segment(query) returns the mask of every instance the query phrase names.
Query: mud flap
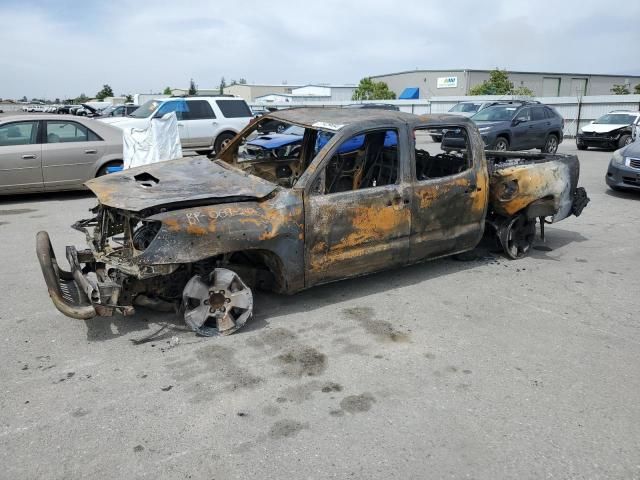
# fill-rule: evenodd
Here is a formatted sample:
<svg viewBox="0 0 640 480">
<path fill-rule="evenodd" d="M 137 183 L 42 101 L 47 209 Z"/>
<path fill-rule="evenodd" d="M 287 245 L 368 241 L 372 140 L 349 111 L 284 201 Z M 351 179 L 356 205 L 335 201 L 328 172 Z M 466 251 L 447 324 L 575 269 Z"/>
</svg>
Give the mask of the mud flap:
<svg viewBox="0 0 640 480">
<path fill-rule="evenodd" d="M 577 217 L 579 216 L 590 201 L 590 199 L 587 195 L 586 190 L 582 187 L 578 187 L 575 189 L 571 213 Z"/>
</svg>

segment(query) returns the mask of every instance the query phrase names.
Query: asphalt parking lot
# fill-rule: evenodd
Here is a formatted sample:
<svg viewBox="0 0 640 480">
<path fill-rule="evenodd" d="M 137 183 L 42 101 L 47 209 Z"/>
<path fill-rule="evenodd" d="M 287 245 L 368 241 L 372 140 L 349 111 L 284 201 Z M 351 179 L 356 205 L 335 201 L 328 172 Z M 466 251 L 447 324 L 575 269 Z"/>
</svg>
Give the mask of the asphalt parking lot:
<svg viewBox="0 0 640 480">
<path fill-rule="evenodd" d="M 0 321 L 3 325 L 0 352 L 0 479 L 143 478 L 243 479 L 324 478 L 640 478 L 640 404 L 638 296 L 640 289 L 640 195 L 611 192 L 603 182 L 610 152 L 581 151 L 581 181 L 592 201 L 581 216 L 547 227 L 547 237 L 526 260 L 510 261 L 499 255 L 484 254 L 471 261 L 446 259 L 316 288 L 291 297 L 258 294 L 256 316 L 243 330 L 229 337 L 206 339 L 185 330 L 178 316 L 142 311 L 135 317 L 73 321 L 56 312 L 48 297 L 34 251 L 36 231 L 49 230 L 59 259 L 64 259 L 64 245 L 85 243 L 82 235 L 68 228 L 95 202 L 84 192 L 0 198 L 0 286 Z M 576 153 L 573 140 L 566 140 L 560 151 Z"/>
</svg>

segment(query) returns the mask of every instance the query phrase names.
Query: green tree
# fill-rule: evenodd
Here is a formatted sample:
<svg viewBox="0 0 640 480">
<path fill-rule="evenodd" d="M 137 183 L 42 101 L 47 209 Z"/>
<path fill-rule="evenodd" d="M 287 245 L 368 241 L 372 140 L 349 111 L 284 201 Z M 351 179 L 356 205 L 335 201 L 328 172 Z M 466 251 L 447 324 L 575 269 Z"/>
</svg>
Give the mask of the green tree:
<svg viewBox="0 0 640 480">
<path fill-rule="evenodd" d="M 76 103 L 83 103 L 90 99 L 83 93 L 81 93 L 80 96 L 76 97 L 75 102 Z"/>
<path fill-rule="evenodd" d="M 636 94 L 640 94 L 640 84 L 636 84 L 638 85 L 635 85 L 634 89 L 634 93 Z"/>
<path fill-rule="evenodd" d="M 192 77 L 190 80 L 190 84 L 188 92 L 189 95 L 196 95 L 197 93 L 197 86 L 194 81 Z"/>
<path fill-rule="evenodd" d="M 168 85 L 167 88 L 166 86 L 163 92 L 164 95 L 171 95 L 172 93 L 171 89 Z"/>
<path fill-rule="evenodd" d="M 125 94 L 127 95 L 122 95 L 125 99 L 125 103 L 133 103 L 133 96 L 130 94 Z"/>
<path fill-rule="evenodd" d="M 379 82 L 373 81 L 370 77 L 366 77 L 361 80 L 352 97 L 352 100 L 384 100 L 395 99 L 396 97 L 395 93 L 389 89 L 388 85 L 384 82 Z"/>
<path fill-rule="evenodd" d="M 26 96 L 23 96 L 20 101 L 23 102 L 27 102 L 28 100 Z"/>
<path fill-rule="evenodd" d="M 243 85 L 247 84 L 247 80 L 246 79 L 241 77 L 238 82 L 239 84 Z"/>
<path fill-rule="evenodd" d="M 618 95 L 625 95 L 630 94 L 630 90 L 629 89 L 626 85 L 614 84 L 612 88 L 610 90 L 613 94 Z"/>
<path fill-rule="evenodd" d="M 100 100 L 100 101 L 107 97 L 113 97 L 114 95 L 112 88 L 107 84 L 105 84 L 102 89 L 96 95 L 96 99 Z"/>
<path fill-rule="evenodd" d="M 221 79 L 219 87 L 219 92 L 221 96 L 224 92 L 224 89 L 227 85 L 224 76 L 220 78 Z"/>
<path fill-rule="evenodd" d="M 470 89 L 469 94 L 472 95 L 504 95 L 511 94 L 514 89 L 513 83 L 509 80 L 507 71 L 496 68 L 496 69 L 490 72 L 489 79 L 484 81 L 480 84 Z"/>
<path fill-rule="evenodd" d="M 529 88 L 524 86 L 520 86 L 520 87 L 515 88 L 510 92 L 512 95 L 533 97 L 534 96 L 534 92 L 530 89 Z"/>
</svg>

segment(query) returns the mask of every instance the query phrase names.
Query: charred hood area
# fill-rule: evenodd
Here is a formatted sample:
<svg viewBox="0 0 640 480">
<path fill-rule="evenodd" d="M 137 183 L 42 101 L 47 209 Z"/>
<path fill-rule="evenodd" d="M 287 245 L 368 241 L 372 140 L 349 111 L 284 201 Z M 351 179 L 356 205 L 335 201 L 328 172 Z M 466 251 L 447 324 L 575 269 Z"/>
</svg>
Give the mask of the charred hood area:
<svg viewBox="0 0 640 480">
<path fill-rule="evenodd" d="M 168 210 L 215 203 L 224 203 L 247 200 L 258 200 L 266 197 L 276 189 L 277 185 L 242 171 L 222 161 L 213 161 L 203 156 L 178 159 L 139 167 L 90 180 L 86 184 L 102 205 L 127 211 L 155 213 L 161 209 Z"/>
</svg>

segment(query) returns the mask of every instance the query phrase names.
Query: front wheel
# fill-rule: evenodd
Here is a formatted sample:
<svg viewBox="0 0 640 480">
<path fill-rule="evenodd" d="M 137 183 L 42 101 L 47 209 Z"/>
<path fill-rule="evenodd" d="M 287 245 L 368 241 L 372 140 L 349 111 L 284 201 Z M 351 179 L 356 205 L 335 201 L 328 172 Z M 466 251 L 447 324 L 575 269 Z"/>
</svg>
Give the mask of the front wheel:
<svg viewBox="0 0 640 480">
<path fill-rule="evenodd" d="M 234 137 L 236 135 L 229 133 L 221 133 L 217 138 L 214 145 L 215 155 L 219 154 L 228 144 Z"/>
<path fill-rule="evenodd" d="M 625 134 L 626 135 L 622 135 L 618 142 L 618 148 L 622 148 L 628 145 L 632 142 L 632 138 L 631 135 Z"/>
<path fill-rule="evenodd" d="M 498 137 L 494 143 L 493 148 L 491 149 L 498 151 L 507 151 L 509 147 L 509 143 L 507 139 L 504 137 Z"/>
<path fill-rule="evenodd" d="M 558 139 L 556 135 L 552 134 L 548 136 L 544 146 L 542 150 L 543 153 L 554 154 L 557 152 L 558 146 Z"/>
<path fill-rule="evenodd" d="M 223 268 L 216 268 L 208 275 L 203 276 L 197 275 L 193 276 L 184 287 L 182 307 L 186 324 L 199 334 L 204 336 L 223 335 L 228 335 L 234 332 L 244 325 L 252 317 L 253 307 L 253 293 L 234 271 Z"/>
<path fill-rule="evenodd" d="M 588 148 L 588 146 L 587 145 L 583 143 L 578 141 L 576 144 L 578 150 L 587 150 Z"/>
</svg>

